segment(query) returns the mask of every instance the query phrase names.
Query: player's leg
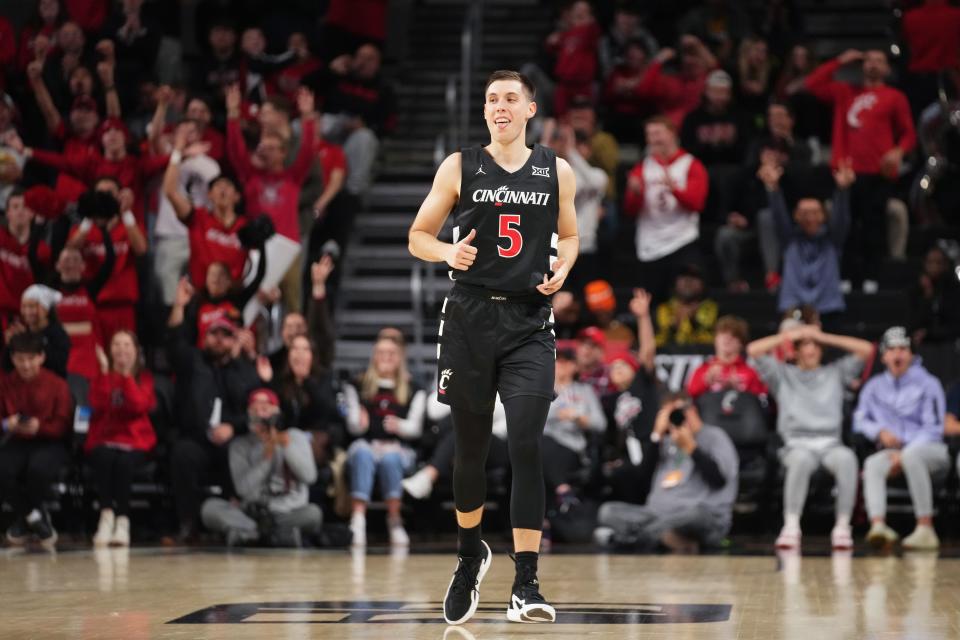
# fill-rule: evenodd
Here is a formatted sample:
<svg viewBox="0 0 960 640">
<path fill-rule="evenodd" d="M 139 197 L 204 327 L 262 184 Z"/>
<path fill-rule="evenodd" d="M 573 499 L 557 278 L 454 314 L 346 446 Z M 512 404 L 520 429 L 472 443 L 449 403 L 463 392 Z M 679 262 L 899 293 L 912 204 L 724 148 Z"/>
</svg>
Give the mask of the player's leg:
<svg viewBox="0 0 960 640">
<path fill-rule="evenodd" d="M 492 561 L 491 549 L 482 541 L 480 525 L 486 493 L 485 463 L 492 429 L 492 416 L 495 393 L 494 363 L 489 344 L 496 341 L 497 313 L 489 301 L 454 292 L 443 303 L 438 340 L 438 400 L 451 406 L 451 416 L 454 433 L 454 466 L 453 479 L 458 529 L 458 564 L 444 597 L 444 618 L 450 624 L 463 624 L 474 614 L 479 603 L 479 586 Z"/>
<path fill-rule="evenodd" d="M 485 468 L 492 430 L 492 413 L 477 413 L 453 406 L 451 415 L 455 439 L 453 480 L 454 496 L 458 529 L 458 566 L 450 583 L 444 603 L 444 617 L 449 624 L 460 624 L 468 620 L 474 614 L 479 603 L 479 586 L 492 561 L 492 553 L 481 537 L 481 524 L 486 492 L 486 481 Z"/>
<path fill-rule="evenodd" d="M 544 426 L 551 401 L 547 398 L 535 396 L 516 396 L 503 401 L 507 419 L 508 441 L 512 472 L 511 517 L 515 554 L 516 571 L 507 616 L 512 622 L 554 622 L 556 613 L 539 591 L 538 558 L 545 508 L 545 496 L 541 445 Z"/>
</svg>

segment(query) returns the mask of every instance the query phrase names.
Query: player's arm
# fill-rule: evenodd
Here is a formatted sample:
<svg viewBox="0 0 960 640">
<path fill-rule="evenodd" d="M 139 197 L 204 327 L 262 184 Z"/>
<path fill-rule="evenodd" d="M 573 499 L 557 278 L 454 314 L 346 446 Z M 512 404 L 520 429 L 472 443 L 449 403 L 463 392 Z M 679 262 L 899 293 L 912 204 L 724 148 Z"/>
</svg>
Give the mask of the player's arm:
<svg viewBox="0 0 960 640">
<path fill-rule="evenodd" d="M 475 235 L 475 229 L 456 244 L 440 241 L 438 237 L 446 219 L 458 200 L 459 195 L 461 163 L 461 154 L 457 152 L 447 157 L 439 167 L 431 189 L 421 206 L 408 234 L 408 249 L 413 256 L 429 262 L 447 262 L 451 267 L 465 271 L 475 261 L 477 248 L 468 245 Z"/>
<path fill-rule="evenodd" d="M 559 291 L 577 259 L 579 247 L 579 241 L 574 201 L 576 190 L 576 180 L 573 170 L 565 160 L 557 158 L 557 170 L 559 186 L 558 249 L 558 258 L 553 265 L 553 276 L 549 278 L 545 274 L 543 283 L 537 286 L 538 291 L 546 295 L 551 295 Z"/>
</svg>

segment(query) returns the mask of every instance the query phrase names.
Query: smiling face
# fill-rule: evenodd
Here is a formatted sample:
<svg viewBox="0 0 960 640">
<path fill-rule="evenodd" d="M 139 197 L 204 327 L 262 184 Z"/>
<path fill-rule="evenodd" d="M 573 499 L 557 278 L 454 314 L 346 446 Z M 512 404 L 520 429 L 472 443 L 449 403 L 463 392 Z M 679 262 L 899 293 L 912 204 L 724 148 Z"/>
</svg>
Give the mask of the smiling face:
<svg viewBox="0 0 960 640">
<path fill-rule="evenodd" d="M 37 377 L 42 367 L 45 360 L 45 353 L 15 352 L 11 358 L 15 369 L 19 377 L 25 381 L 30 381 Z"/>
<path fill-rule="evenodd" d="M 378 376 L 385 378 L 391 378 L 395 376 L 399 370 L 402 356 L 402 351 L 399 345 L 392 340 L 385 339 L 377 342 L 374 348 L 373 357 L 373 364 Z"/>
<path fill-rule="evenodd" d="M 531 96 L 519 80 L 502 79 L 491 82 L 486 89 L 484 116 L 492 141 L 506 145 L 519 138 L 524 138 L 526 122 L 535 115 L 537 107 Z"/>
<path fill-rule="evenodd" d="M 125 331 L 120 331 L 114 335 L 110 343 L 110 355 L 113 371 L 123 374 L 130 374 L 135 370 L 137 360 L 139 356 L 138 347 L 131 334 Z"/>
<path fill-rule="evenodd" d="M 799 368 L 807 370 L 815 369 L 821 365 L 823 351 L 819 343 L 813 340 L 808 339 L 796 342 L 796 363 Z"/>
<path fill-rule="evenodd" d="M 65 247 L 61 252 L 58 258 L 56 268 L 62 282 L 67 283 L 76 283 L 81 281 L 85 265 L 80 251 L 74 248 Z"/>
<path fill-rule="evenodd" d="M 310 375 L 313 362 L 313 352 L 308 338 L 303 335 L 297 335 L 292 341 L 288 351 L 288 363 L 293 376 L 299 380 L 305 379 Z"/>
</svg>

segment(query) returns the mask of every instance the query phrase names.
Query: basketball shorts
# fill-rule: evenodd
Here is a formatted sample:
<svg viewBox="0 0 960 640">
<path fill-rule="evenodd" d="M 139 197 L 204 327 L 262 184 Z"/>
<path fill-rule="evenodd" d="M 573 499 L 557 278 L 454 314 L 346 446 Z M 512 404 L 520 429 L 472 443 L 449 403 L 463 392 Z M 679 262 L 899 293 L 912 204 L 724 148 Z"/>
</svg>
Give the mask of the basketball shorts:
<svg viewBox="0 0 960 640">
<path fill-rule="evenodd" d="M 513 295 L 457 283 L 443 302 L 438 335 L 438 401 L 453 407 L 481 414 L 491 413 L 498 391 L 502 402 L 518 396 L 536 396 L 553 400 L 556 351 L 552 308 L 545 296 L 531 294 Z"/>
</svg>

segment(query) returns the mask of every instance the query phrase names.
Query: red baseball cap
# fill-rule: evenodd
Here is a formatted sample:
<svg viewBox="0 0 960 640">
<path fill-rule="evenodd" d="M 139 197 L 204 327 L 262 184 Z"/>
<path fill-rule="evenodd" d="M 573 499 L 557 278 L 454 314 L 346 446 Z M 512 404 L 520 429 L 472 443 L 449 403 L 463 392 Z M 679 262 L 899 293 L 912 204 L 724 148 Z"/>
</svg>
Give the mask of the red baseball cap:
<svg viewBox="0 0 960 640">
<path fill-rule="evenodd" d="M 627 350 L 619 350 L 610 354 L 605 360 L 606 364 L 610 365 L 617 361 L 621 361 L 630 366 L 635 373 L 639 370 L 640 366 L 639 362 L 632 352 Z"/>
<path fill-rule="evenodd" d="M 124 136 L 125 141 L 129 142 L 131 137 L 128 128 L 122 120 L 118 118 L 107 118 L 101 123 L 98 133 L 100 137 L 109 130 L 119 130 Z"/>
<path fill-rule="evenodd" d="M 264 387 L 256 389 L 249 394 L 248 399 L 248 405 L 252 404 L 259 401 L 265 401 L 274 406 L 279 406 L 279 398 L 273 390 Z"/>
<path fill-rule="evenodd" d="M 607 341 L 604 332 L 599 327 L 593 326 L 585 328 L 578 332 L 577 337 L 578 340 L 587 340 L 605 349 Z"/>
</svg>

